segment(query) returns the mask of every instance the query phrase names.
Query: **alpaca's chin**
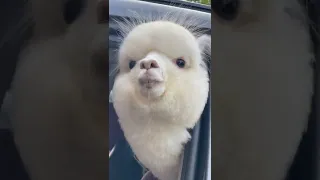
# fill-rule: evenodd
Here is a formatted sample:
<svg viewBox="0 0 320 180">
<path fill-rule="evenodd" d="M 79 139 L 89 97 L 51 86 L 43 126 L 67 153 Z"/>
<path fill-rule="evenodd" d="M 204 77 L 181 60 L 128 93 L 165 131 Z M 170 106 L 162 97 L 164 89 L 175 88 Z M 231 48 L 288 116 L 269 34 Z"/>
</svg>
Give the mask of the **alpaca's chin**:
<svg viewBox="0 0 320 180">
<path fill-rule="evenodd" d="M 155 99 L 159 98 L 163 95 L 165 91 L 165 87 L 164 83 L 160 82 L 149 82 L 151 83 L 140 84 L 139 88 L 141 96 L 147 99 Z"/>
</svg>

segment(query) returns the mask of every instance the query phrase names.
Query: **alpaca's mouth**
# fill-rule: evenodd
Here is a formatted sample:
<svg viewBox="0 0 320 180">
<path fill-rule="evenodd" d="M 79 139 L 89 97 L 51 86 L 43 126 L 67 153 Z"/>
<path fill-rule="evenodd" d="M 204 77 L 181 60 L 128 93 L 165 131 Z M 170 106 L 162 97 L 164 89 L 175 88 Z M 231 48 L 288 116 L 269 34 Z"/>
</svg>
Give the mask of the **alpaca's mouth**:
<svg viewBox="0 0 320 180">
<path fill-rule="evenodd" d="M 158 80 L 153 78 L 147 77 L 149 78 L 139 78 L 140 92 L 143 97 L 145 97 L 150 100 L 151 99 L 160 97 L 164 92 L 165 90 L 165 84 L 163 80 Z"/>
<path fill-rule="evenodd" d="M 145 78 L 140 78 L 139 80 L 139 84 L 143 87 L 148 88 L 146 89 L 151 89 L 156 86 L 162 83 L 162 81 L 155 79 L 151 77 L 147 77 Z"/>
<path fill-rule="evenodd" d="M 161 73 L 153 71 L 152 71 L 149 70 L 145 72 L 139 77 L 138 81 L 139 79 L 139 84 L 143 87 L 147 89 L 151 89 L 156 86 L 160 84 L 162 84 L 163 80 Z"/>
</svg>

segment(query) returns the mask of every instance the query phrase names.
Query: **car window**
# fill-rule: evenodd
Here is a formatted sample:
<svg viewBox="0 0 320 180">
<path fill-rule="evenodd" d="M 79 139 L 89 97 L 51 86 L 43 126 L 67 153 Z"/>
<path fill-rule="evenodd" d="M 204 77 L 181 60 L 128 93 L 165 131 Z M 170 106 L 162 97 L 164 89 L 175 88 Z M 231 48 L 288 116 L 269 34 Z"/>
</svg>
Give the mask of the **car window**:
<svg viewBox="0 0 320 180">
<path fill-rule="evenodd" d="M 114 80 L 116 74 L 117 58 L 117 49 L 115 48 L 109 48 L 109 92 L 110 92 L 113 86 Z"/>
</svg>

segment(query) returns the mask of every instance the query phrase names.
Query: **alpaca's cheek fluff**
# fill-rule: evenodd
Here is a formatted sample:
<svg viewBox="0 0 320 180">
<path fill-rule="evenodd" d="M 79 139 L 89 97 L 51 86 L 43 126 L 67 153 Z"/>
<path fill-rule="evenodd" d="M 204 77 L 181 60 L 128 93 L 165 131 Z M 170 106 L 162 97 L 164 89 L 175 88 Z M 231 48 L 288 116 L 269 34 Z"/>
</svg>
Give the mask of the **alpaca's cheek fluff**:
<svg viewBox="0 0 320 180">
<path fill-rule="evenodd" d="M 158 107 L 163 107 L 163 111 L 171 115 L 171 122 L 174 123 L 179 124 L 188 128 L 192 128 L 199 119 L 207 100 L 209 91 L 209 81 L 205 73 L 203 72 L 197 74 L 189 74 L 179 75 L 181 76 L 180 80 L 174 79 L 174 81 L 168 81 L 166 91 L 162 101 L 164 104 Z"/>
<path fill-rule="evenodd" d="M 178 124 L 191 129 L 199 119 L 207 100 L 209 91 L 209 81 L 207 73 L 204 71 L 198 72 L 181 74 L 166 78 L 167 82 L 164 82 L 165 90 L 164 94 L 158 100 L 149 100 L 140 94 L 140 88 L 135 78 L 134 78 L 129 74 L 123 74 L 118 76 L 113 87 L 113 95 L 114 105 L 119 112 L 117 113 L 126 115 L 133 114 L 136 116 L 142 115 L 133 119 L 144 119 L 143 114 L 151 116 L 145 113 L 150 112 L 153 117 L 157 117 L 168 123 Z M 132 120 L 133 116 L 131 116 Z"/>
<path fill-rule="evenodd" d="M 135 97 L 133 96 L 136 92 L 134 85 L 131 81 L 130 77 L 128 75 L 124 74 L 125 75 L 119 75 L 116 79 L 113 86 L 113 98 L 114 104 L 130 101 L 131 97 Z"/>
</svg>

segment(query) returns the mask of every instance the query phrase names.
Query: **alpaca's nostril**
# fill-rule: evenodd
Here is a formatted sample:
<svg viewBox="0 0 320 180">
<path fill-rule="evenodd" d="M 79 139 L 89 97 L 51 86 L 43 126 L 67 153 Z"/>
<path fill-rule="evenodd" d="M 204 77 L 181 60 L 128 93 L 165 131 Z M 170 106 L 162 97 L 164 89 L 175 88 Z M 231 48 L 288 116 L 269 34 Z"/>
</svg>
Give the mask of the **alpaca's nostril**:
<svg viewBox="0 0 320 180">
<path fill-rule="evenodd" d="M 159 68 L 159 66 L 157 62 L 155 61 L 154 60 L 151 64 L 151 68 Z"/>
<path fill-rule="evenodd" d="M 145 69 L 144 63 L 142 61 L 140 64 L 140 69 Z"/>
<path fill-rule="evenodd" d="M 158 65 L 157 61 L 153 60 L 145 60 L 140 63 L 140 68 L 143 69 L 148 69 L 146 70 L 153 68 L 159 68 L 159 63 Z"/>
</svg>

